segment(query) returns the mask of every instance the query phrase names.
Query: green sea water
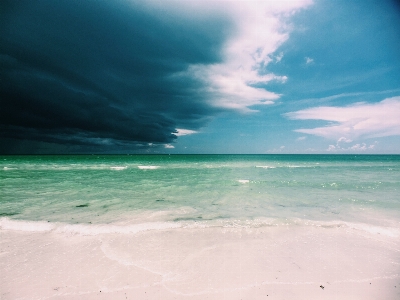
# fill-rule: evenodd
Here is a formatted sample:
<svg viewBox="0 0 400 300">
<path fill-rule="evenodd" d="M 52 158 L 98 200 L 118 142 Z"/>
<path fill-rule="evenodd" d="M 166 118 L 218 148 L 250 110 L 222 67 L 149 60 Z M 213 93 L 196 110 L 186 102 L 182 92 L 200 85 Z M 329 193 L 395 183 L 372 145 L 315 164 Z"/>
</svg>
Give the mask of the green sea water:
<svg viewBox="0 0 400 300">
<path fill-rule="evenodd" d="M 284 223 L 319 221 L 324 222 L 359 222 L 379 224 L 386 221 L 399 226 L 400 216 L 400 155 L 196 155 L 51 155 L 45 156 L 0 156 L 1 197 L 0 204 L 0 217 L 4 220 L 16 220 L 58 222 L 73 224 L 106 224 L 120 222 L 142 223 L 151 222 L 173 222 L 189 224 L 238 224 L 256 226 L 263 222 Z"/>
</svg>

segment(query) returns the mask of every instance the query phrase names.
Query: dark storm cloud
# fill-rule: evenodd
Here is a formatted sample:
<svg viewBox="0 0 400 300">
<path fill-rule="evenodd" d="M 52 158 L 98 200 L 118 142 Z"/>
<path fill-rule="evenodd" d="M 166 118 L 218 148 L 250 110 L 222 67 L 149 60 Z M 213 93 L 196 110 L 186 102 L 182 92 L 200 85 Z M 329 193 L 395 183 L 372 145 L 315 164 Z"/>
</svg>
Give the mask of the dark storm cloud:
<svg viewBox="0 0 400 300">
<path fill-rule="evenodd" d="M 220 51 L 230 26 L 228 20 L 215 16 L 197 15 L 195 19 L 167 11 L 155 11 L 141 2 L 129 1 L 59 1 L 4 1 L 0 6 L 0 84 L 1 108 L 0 113 L 2 152 L 12 152 L 19 140 L 23 142 L 25 153 L 40 143 L 76 146 L 86 149 L 125 149 L 148 143 L 170 143 L 177 137 L 171 133 L 177 128 L 199 129 L 216 111 L 209 106 L 200 92 L 204 87 L 202 83 L 184 74 L 190 64 L 212 64 L 221 61 Z"/>
</svg>

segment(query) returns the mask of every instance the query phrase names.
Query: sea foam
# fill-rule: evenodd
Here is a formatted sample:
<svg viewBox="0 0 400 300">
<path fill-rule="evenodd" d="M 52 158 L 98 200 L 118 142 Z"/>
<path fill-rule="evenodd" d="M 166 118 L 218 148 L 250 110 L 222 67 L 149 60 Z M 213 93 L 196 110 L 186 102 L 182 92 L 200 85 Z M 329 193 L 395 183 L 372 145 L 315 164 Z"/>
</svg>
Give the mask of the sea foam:
<svg viewBox="0 0 400 300">
<path fill-rule="evenodd" d="M 127 169 L 127 166 L 113 166 L 109 168 L 112 170 L 122 170 Z"/>
<path fill-rule="evenodd" d="M 30 221 L 12 220 L 6 217 L 0 218 L 0 229 L 29 232 L 40 232 L 53 231 L 57 233 L 72 234 L 88 235 L 111 234 L 134 234 L 145 231 L 154 230 L 160 230 L 173 229 L 182 227 L 181 223 L 173 222 L 152 222 L 136 224 L 124 225 L 102 224 L 67 224 L 58 222 L 54 223 L 39 221 Z"/>
<path fill-rule="evenodd" d="M 157 169 L 160 167 L 158 166 L 147 166 L 142 165 L 138 166 L 139 169 L 146 170 L 152 170 Z"/>
<path fill-rule="evenodd" d="M 236 180 L 240 183 L 245 184 L 251 182 L 248 180 Z"/>
<path fill-rule="evenodd" d="M 39 221 L 28 221 L 10 220 L 9 218 L 3 217 L 4 218 L 0 218 L 0 227 L 1 229 L 10 230 L 23 231 L 36 232 L 40 232 L 49 231 L 55 228 L 55 225 L 47 222 Z"/>
<path fill-rule="evenodd" d="M 17 220 L 13 220 L 3 216 L 0 220 L 0 229 L 27 232 L 47 232 L 52 231 L 58 233 L 77 235 L 86 235 L 93 236 L 103 234 L 136 234 L 140 232 L 155 230 L 155 231 L 182 228 L 211 228 L 215 227 L 230 228 L 246 228 L 251 229 L 263 227 L 284 227 L 288 226 L 326 228 L 341 228 L 345 230 L 352 230 L 365 233 L 369 235 L 380 235 L 392 238 L 398 238 L 400 235 L 400 229 L 396 227 L 382 226 L 378 226 L 362 223 L 338 221 L 316 221 L 297 219 L 285 219 L 287 220 L 268 218 L 259 218 L 251 220 L 230 219 L 226 220 L 217 219 L 213 221 L 211 220 L 197 220 L 182 222 L 147 222 L 135 224 L 82 224 L 70 224 L 59 222 L 29 221 Z"/>
<path fill-rule="evenodd" d="M 273 169 L 277 168 L 273 166 L 263 166 L 259 165 L 261 166 L 256 166 L 256 168 Z"/>
<path fill-rule="evenodd" d="M 18 168 L 7 167 L 3 167 L 3 170 L 6 171 L 12 170 L 16 170 Z"/>
</svg>

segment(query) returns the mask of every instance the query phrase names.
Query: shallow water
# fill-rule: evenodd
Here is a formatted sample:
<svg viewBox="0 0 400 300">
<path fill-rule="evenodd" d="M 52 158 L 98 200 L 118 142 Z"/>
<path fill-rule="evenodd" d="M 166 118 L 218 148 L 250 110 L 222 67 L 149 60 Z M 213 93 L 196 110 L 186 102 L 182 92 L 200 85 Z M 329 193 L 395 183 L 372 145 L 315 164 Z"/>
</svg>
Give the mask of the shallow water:
<svg viewBox="0 0 400 300">
<path fill-rule="evenodd" d="M 1 216 L 11 219 L 37 221 L 64 222 L 72 224 L 89 222 L 100 224 L 121 221 L 136 223 L 144 221 L 161 222 L 207 222 L 240 220 L 242 222 L 263 219 L 292 222 L 300 220 L 329 221 L 341 221 L 381 223 L 383 214 L 392 221 L 400 221 L 400 156 L 300 155 L 114 155 L 105 156 L 82 155 L 78 156 L 0 156 L 0 175 L 2 190 L 0 209 Z"/>
</svg>

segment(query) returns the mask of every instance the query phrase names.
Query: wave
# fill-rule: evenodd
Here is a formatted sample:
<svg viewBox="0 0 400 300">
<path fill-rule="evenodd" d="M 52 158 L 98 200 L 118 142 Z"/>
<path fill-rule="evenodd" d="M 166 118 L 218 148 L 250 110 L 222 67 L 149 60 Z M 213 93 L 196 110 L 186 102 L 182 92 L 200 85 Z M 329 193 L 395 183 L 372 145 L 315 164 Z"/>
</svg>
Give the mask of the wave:
<svg viewBox="0 0 400 300">
<path fill-rule="evenodd" d="M 160 166 L 156 166 L 148 165 L 150 166 L 139 165 L 138 168 L 144 170 L 152 170 L 160 168 L 158 167 Z"/>
<path fill-rule="evenodd" d="M 352 230 L 370 235 L 380 235 L 392 238 L 396 238 L 400 237 L 400 227 L 380 226 L 363 223 L 339 221 L 315 221 L 300 219 L 284 219 L 264 218 L 260 218 L 249 220 L 220 218 L 210 222 L 210 221 L 193 220 L 192 222 L 183 222 L 183 219 L 180 220 L 182 224 L 182 228 L 202 228 L 219 227 L 237 229 L 251 229 L 267 227 L 312 227 L 330 229 L 344 229 L 345 231 Z"/>
<path fill-rule="evenodd" d="M 257 168 L 271 169 L 275 169 L 277 167 L 273 166 L 254 166 Z"/>
<path fill-rule="evenodd" d="M 127 166 L 113 166 L 109 168 L 112 170 L 122 170 L 127 169 Z"/>
<path fill-rule="evenodd" d="M 311 226 L 327 228 L 343 228 L 350 229 L 371 234 L 375 234 L 380 235 L 396 238 L 400 236 L 400 228 L 398 227 L 379 226 L 363 223 L 350 222 L 340 221 L 303 221 L 302 223 L 306 226 Z"/>
<path fill-rule="evenodd" d="M 287 228 L 292 227 L 312 227 L 330 229 L 342 229 L 346 231 L 351 230 L 365 234 L 372 235 L 379 235 L 397 239 L 400 235 L 400 227 L 379 226 L 363 223 L 356 223 L 341 221 L 315 221 L 299 219 L 285 219 L 261 218 L 249 220 L 220 218 L 213 220 L 205 220 L 180 218 L 178 222 L 174 221 L 156 222 L 147 222 L 135 224 L 70 224 L 59 222 L 31 221 L 21 220 L 13 220 L 6 217 L 0 217 L 0 229 L 27 232 L 53 232 L 71 235 L 87 235 L 92 236 L 104 234 L 136 234 L 140 232 L 179 229 L 213 228 L 240 229 L 253 229 L 267 227 L 283 227 Z"/>
<path fill-rule="evenodd" d="M 113 165 L 101 164 L 99 165 L 37 165 L 29 166 L 9 167 L 3 167 L 3 171 L 20 170 L 25 170 L 34 171 L 38 170 L 43 171 L 41 170 L 58 171 L 83 170 L 124 170 L 128 168 L 127 164 L 123 166 Z M 161 166 L 147 165 L 139 165 L 138 168 L 144 170 L 152 170 L 157 169 Z"/>
<path fill-rule="evenodd" d="M 277 166 L 259 165 L 254 166 L 257 168 L 269 169 L 284 168 L 313 168 L 322 167 L 318 165 L 286 165 L 282 166 L 282 165 Z"/>
<path fill-rule="evenodd" d="M 249 181 L 251 180 L 240 179 L 242 180 L 237 180 L 237 182 L 244 184 L 251 182 Z"/>
<path fill-rule="evenodd" d="M 5 171 L 15 170 L 24 171 L 60 171 L 83 170 L 120 170 L 128 168 L 128 166 L 112 166 L 104 164 L 100 164 L 102 165 L 29 165 L 14 167 L 3 167 L 4 172 Z"/>
<path fill-rule="evenodd" d="M 41 221 L 28 221 L 10 220 L 9 218 L 3 217 L 4 218 L 0 218 L 0 229 L 13 230 L 19 231 L 38 232 L 50 231 L 55 228 L 55 224 L 47 222 Z"/>
<path fill-rule="evenodd" d="M 0 219 L 0 228 L 4 230 L 9 230 L 31 232 L 52 232 L 68 234 L 92 235 L 107 234 L 134 234 L 145 231 L 154 230 L 161 230 L 179 228 L 183 226 L 180 223 L 172 222 L 152 222 L 136 224 L 126 225 L 100 224 L 69 224 L 58 222 L 50 223 L 52 222 L 36 221 L 12 220 L 5 217 Z"/>
<path fill-rule="evenodd" d="M 8 167 L 3 167 L 4 172 L 5 171 L 15 170 L 18 168 Z"/>
</svg>

